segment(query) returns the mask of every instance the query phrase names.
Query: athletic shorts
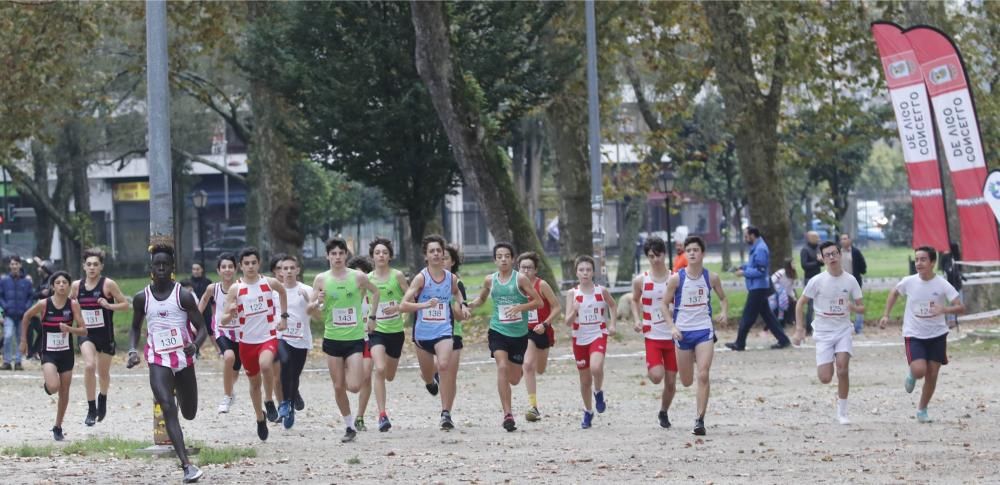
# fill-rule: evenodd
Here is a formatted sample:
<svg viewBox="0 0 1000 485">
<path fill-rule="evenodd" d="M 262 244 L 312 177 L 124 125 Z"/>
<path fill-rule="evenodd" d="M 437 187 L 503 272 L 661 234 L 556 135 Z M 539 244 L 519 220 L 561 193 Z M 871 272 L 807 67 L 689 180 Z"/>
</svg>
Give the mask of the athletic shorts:
<svg viewBox="0 0 1000 485">
<path fill-rule="evenodd" d="M 712 328 L 706 329 L 688 331 L 680 331 L 682 338 L 675 343 L 678 349 L 687 351 L 692 350 L 698 345 L 704 342 L 711 342 L 713 343 L 718 340 Z"/>
<path fill-rule="evenodd" d="M 519 366 L 523 364 L 524 358 L 528 343 L 528 336 L 516 337 L 512 337 L 506 336 L 494 330 L 490 329 L 488 332 L 488 344 L 491 358 L 494 357 L 495 352 L 500 351 L 506 352 L 508 361 Z"/>
<path fill-rule="evenodd" d="M 582 345 L 577 344 L 575 338 L 573 344 L 573 349 L 574 357 L 576 361 L 576 365 L 579 370 L 586 369 L 590 367 L 591 354 L 596 353 L 606 354 L 607 344 L 607 335 L 603 335 L 588 344 Z M 676 370 L 676 359 L 674 359 L 675 365 Z"/>
<path fill-rule="evenodd" d="M 835 354 L 845 352 L 849 354 L 853 354 L 853 334 L 854 330 L 853 325 L 848 325 L 841 329 L 831 332 L 819 332 L 814 329 L 813 336 L 816 346 L 816 360 L 817 366 L 828 364 L 835 361 Z"/>
<path fill-rule="evenodd" d="M 215 339 L 217 344 L 224 354 L 227 350 L 233 351 L 235 358 L 233 366 L 233 370 L 239 371 L 242 366 L 239 349 L 239 344 L 224 336 L 220 336 Z"/>
<path fill-rule="evenodd" d="M 324 337 L 322 345 L 323 352 L 330 356 L 340 358 L 347 358 L 356 353 L 361 353 L 364 355 L 366 347 L 366 343 L 364 339 L 348 340 L 344 341 L 327 339 Z"/>
<path fill-rule="evenodd" d="M 91 342 L 96 347 L 97 352 L 107 354 L 107 355 L 114 356 L 116 352 L 116 343 L 106 330 L 90 332 L 87 336 L 78 336 L 78 343 L 81 349 L 84 342 Z"/>
<path fill-rule="evenodd" d="M 453 336 L 445 336 L 433 339 L 427 340 L 414 340 L 415 345 L 420 349 L 425 351 L 433 355 L 436 355 L 436 351 L 435 347 L 437 343 L 446 340 L 450 340 L 454 338 Z"/>
<path fill-rule="evenodd" d="M 676 372 L 678 371 L 674 340 L 660 340 L 645 338 L 645 345 L 647 370 L 661 365 L 667 372 Z"/>
<path fill-rule="evenodd" d="M 948 365 L 947 350 L 947 333 L 930 339 L 921 339 L 913 337 L 904 337 L 905 349 L 908 363 L 918 360 L 934 361 L 944 365 Z"/>
<path fill-rule="evenodd" d="M 395 360 L 401 357 L 402 350 L 405 340 L 405 332 L 389 333 L 384 333 L 375 331 L 369 334 L 369 346 L 372 348 L 378 346 L 383 346 L 387 355 Z"/>
<path fill-rule="evenodd" d="M 460 350 L 464 348 L 463 337 L 461 336 L 454 336 L 452 337 L 453 341 L 453 350 Z"/>
<path fill-rule="evenodd" d="M 260 369 L 259 358 L 261 354 L 267 351 L 271 352 L 274 357 L 278 357 L 278 343 L 277 339 L 273 338 L 265 342 L 256 344 L 251 344 L 243 342 L 239 342 L 239 351 L 245 372 L 248 377 L 253 377 L 260 373 Z"/>
<path fill-rule="evenodd" d="M 364 346 L 362 354 L 363 354 L 363 359 L 372 359 L 371 348 L 369 340 L 365 339 L 367 340 L 364 340 Z"/>
<path fill-rule="evenodd" d="M 74 367 L 74 354 L 72 350 L 68 350 L 64 351 L 55 351 L 57 352 L 45 351 L 41 351 L 41 363 L 43 364 L 50 363 L 55 365 L 58 373 L 72 371 Z"/>
<path fill-rule="evenodd" d="M 550 325 L 542 334 L 538 334 L 533 330 L 529 328 L 528 337 L 530 341 L 534 342 L 536 349 L 543 350 L 549 348 L 554 345 L 555 341 L 554 334 L 554 330 Z"/>
</svg>

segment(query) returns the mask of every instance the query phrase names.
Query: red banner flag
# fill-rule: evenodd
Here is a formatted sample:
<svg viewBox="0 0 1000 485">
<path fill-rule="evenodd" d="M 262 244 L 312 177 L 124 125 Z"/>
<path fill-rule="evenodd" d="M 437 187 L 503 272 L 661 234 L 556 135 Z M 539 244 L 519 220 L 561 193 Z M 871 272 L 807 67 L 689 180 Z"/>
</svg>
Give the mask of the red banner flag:
<svg viewBox="0 0 1000 485">
<path fill-rule="evenodd" d="M 957 48 L 947 35 L 933 27 L 920 26 L 905 30 L 904 35 L 912 47 L 920 66 L 925 85 L 930 95 L 932 109 L 943 149 L 949 166 L 955 191 L 961 230 L 962 260 L 971 262 L 1000 261 L 1000 240 L 995 219 L 982 191 L 987 178 L 986 162 L 974 104 L 963 63 Z"/>
<path fill-rule="evenodd" d="M 931 246 L 941 253 L 950 251 L 937 151 L 933 130 L 931 108 L 918 61 L 914 52 L 899 26 L 885 22 L 874 22 L 871 27 L 880 55 L 895 115 L 908 176 L 913 212 L 912 247 Z"/>
</svg>

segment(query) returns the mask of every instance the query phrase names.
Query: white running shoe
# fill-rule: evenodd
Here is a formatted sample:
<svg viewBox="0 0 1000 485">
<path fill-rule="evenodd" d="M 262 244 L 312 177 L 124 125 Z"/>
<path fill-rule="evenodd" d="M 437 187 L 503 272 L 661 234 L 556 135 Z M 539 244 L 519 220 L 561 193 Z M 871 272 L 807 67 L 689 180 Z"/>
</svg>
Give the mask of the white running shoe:
<svg viewBox="0 0 1000 485">
<path fill-rule="evenodd" d="M 224 395 L 218 407 L 218 413 L 228 413 L 235 399 L 235 396 Z"/>
<path fill-rule="evenodd" d="M 840 425 L 846 425 L 851 424 L 847 414 L 848 402 L 846 399 L 837 399 L 837 419 Z"/>
</svg>

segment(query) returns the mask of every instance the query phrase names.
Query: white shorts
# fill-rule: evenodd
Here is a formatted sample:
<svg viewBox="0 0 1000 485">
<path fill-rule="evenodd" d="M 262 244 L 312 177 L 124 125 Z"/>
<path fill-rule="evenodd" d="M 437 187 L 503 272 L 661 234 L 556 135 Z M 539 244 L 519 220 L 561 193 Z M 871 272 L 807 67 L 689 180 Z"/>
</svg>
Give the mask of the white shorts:
<svg viewBox="0 0 1000 485">
<path fill-rule="evenodd" d="M 847 326 L 842 329 L 831 332 L 814 332 L 813 336 L 816 347 L 816 360 L 817 366 L 828 364 L 835 361 L 835 354 L 843 352 L 853 355 L 853 326 Z"/>
</svg>

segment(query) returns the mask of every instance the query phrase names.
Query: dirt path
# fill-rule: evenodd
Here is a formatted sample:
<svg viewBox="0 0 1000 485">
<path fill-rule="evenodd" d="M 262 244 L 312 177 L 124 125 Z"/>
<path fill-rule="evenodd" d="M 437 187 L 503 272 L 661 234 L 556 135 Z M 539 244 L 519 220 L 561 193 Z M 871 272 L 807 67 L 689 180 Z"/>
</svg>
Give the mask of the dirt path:
<svg viewBox="0 0 1000 485">
<path fill-rule="evenodd" d="M 953 363 L 943 369 L 940 384 L 929 411 L 936 422 L 921 426 L 912 418 L 919 390 L 908 396 L 902 389 L 904 358 L 898 330 L 858 338 L 852 366 L 851 426 L 834 425 L 835 385 L 821 386 L 816 379 L 813 348 L 778 351 L 762 350 L 770 341 L 754 336 L 746 353 L 717 351 L 712 376 L 712 397 L 707 418 L 708 436 L 698 439 L 690 434 L 694 413 L 694 389 L 680 388 L 671 411 L 672 429 L 660 429 L 656 423 L 660 389 L 647 383 L 640 339 L 633 335 L 611 345 L 605 385 L 610 407 L 589 430 L 579 430 L 580 402 L 576 373 L 565 337 L 558 344 L 548 373 L 540 379 L 539 401 L 544 420 L 528 424 L 523 418 L 527 400 L 523 385 L 514 392 L 519 431 L 507 434 L 502 427 L 493 366 L 483 345 L 466 347 L 454 415 L 458 429 L 448 433 L 437 430 L 438 399 L 427 395 L 417 374 L 412 349 L 405 350 L 403 368 L 390 388 L 391 433 L 367 431 L 354 444 L 340 444 L 342 428 L 320 354 L 311 355 L 302 383 L 307 406 L 290 432 L 273 425 L 268 443 L 257 441 L 245 378 L 238 381 L 236 406 L 228 416 L 214 413 L 222 385 L 215 359 L 199 363 L 200 413 L 195 421 L 182 423 L 187 439 L 209 446 L 251 446 L 258 457 L 231 464 L 205 466 L 205 483 L 300 481 L 310 483 L 381 482 L 421 483 L 582 482 L 593 480 L 686 483 L 859 483 L 1000 483 L 1000 387 L 996 366 L 1000 357 L 967 344 L 952 344 Z M 180 473 L 174 460 L 119 459 L 110 457 L 5 458 L 0 456 L 5 483 L 150 483 L 179 482 Z M 116 363 L 108 419 L 89 429 L 82 424 L 86 409 L 79 358 L 64 430 L 69 441 L 98 435 L 148 440 L 151 436 L 151 396 L 144 370 L 128 371 Z M 48 445 L 55 403 L 41 392 L 37 365 L 22 373 L 2 373 L 0 384 L 6 402 L 0 418 L 0 449 L 21 444 Z M 373 399 L 366 420 L 374 430 Z"/>
</svg>

